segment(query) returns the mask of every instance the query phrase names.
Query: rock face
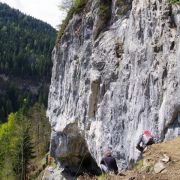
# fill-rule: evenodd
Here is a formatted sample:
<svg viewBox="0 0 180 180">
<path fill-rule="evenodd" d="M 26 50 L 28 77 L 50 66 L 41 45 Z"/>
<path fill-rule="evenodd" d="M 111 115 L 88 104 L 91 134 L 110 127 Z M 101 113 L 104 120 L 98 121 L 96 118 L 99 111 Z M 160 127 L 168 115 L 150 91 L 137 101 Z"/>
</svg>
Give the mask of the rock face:
<svg viewBox="0 0 180 180">
<path fill-rule="evenodd" d="M 127 167 L 129 163 L 137 160 L 139 153 L 136 149 L 136 143 L 139 136 L 144 129 L 150 130 L 155 137 L 160 140 L 169 139 L 180 135 L 180 21 L 179 5 L 169 5 L 168 0 L 153 0 L 149 1 L 145 0 L 119 0 L 115 1 L 101 0 L 88 1 L 81 14 L 77 14 L 73 16 L 65 30 L 64 34 L 59 42 L 54 49 L 53 54 L 53 67 L 47 114 L 50 120 L 52 128 L 51 145 L 51 153 L 60 163 L 65 169 L 69 169 L 72 175 L 77 175 L 84 171 L 93 173 L 97 173 L 98 168 L 96 166 L 102 157 L 103 150 L 110 147 L 116 157 L 119 169 Z M 101 5 L 108 5 L 107 12 L 108 16 L 101 13 Z"/>
</svg>

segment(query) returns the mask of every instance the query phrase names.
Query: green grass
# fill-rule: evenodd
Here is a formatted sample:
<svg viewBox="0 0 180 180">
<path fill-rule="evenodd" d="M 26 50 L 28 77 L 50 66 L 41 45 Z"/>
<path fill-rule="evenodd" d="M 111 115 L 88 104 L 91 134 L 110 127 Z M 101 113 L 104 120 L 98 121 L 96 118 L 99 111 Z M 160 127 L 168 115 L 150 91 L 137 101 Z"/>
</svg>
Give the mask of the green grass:
<svg viewBox="0 0 180 180">
<path fill-rule="evenodd" d="M 99 180 L 107 180 L 109 176 L 109 175 L 105 173 L 97 177 L 98 179 Z"/>
<path fill-rule="evenodd" d="M 143 159 L 139 160 L 135 166 L 135 168 L 134 169 L 139 172 L 143 166 L 143 160 L 141 160 Z"/>
</svg>

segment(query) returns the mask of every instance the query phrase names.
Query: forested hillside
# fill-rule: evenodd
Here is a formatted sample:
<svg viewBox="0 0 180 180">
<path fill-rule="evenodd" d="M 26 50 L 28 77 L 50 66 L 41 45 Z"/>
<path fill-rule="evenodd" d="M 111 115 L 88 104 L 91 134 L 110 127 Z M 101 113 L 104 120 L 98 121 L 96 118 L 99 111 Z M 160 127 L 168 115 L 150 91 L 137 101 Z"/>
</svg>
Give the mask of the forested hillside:
<svg viewBox="0 0 180 180">
<path fill-rule="evenodd" d="M 44 106 L 36 103 L 32 108 L 28 108 L 25 102 L 23 106 L 19 111 L 15 113 L 11 113 L 8 117 L 8 121 L 0 126 L 0 170 L 1 168 L 0 175 L 0 179 L 5 180 L 13 180 L 18 179 L 27 180 L 31 175 L 31 178 L 35 177 L 42 170 L 42 166 L 41 161 L 49 149 L 50 127 L 47 119 L 45 116 L 45 110 Z"/>
<path fill-rule="evenodd" d="M 46 105 L 47 101 L 48 87 L 50 81 L 52 64 L 51 59 L 51 54 L 54 44 L 56 36 L 56 30 L 46 23 L 24 14 L 17 10 L 10 8 L 8 5 L 0 3 L 0 122 L 4 122 L 10 112 L 14 112 L 18 110 L 22 105 L 24 98 L 28 101 L 29 106 L 38 101 L 42 104 Z"/>
<path fill-rule="evenodd" d="M 52 65 L 51 58 L 51 54 L 56 38 L 56 30 L 46 23 L 24 14 L 17 10 L 10 8 L 8 5 L 0 3 L 0 170 L 0 179 L 21 179 L 23 180 L 35 177 L 42 169 L 41 161 L 44 156 L 49 150 L 50 126 L 45 114 L 48 96 L 48 91 L 50 82 Z"/>
<path fill-rule="evenodd" d="M 12 75 L 29 77 L 38 78 L 50 77 L 51 73 L 50 69 L 51 63 L 50 58 L 52 49 L 54 45 L 55 36 L 56 31 L 49 25 L 45 23 L 35 19 L 33 17 L 27 16 L 21 13 L 17 10 L 11 8 L 5 4 L 0 4 L 0 64 L 0 72 L 3 73 Z"/>
</svg>

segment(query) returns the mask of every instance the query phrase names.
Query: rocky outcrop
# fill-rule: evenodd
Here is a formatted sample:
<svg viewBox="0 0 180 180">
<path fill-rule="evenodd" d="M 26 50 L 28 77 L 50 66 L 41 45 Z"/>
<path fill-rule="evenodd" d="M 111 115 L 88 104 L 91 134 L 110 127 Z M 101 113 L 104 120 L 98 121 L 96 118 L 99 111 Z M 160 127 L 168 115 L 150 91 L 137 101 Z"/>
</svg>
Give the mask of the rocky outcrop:
<svg viewBox="0 0 180 180">
<path fill-rule="evenodd" d="M 65 30 L 64 34 L 59 42 L 54 49 L 53 54 L 53 66 L 47 114 L 50 120 L 52 128 L 51 145 L 51 153 L 60 162 L 62 167 L 69 170 L 74 176 L 83 172 L 99 173 L 92 167 L 96 167 L 100 160 L 104 149 L 110 147 L 117 159 L 119 168 L 126 168 L 130 162 L 136 161 L 140 153 L 135 148 L 138 137 L 144 129 L 150 130 L 157 139 L 162 140 L 172 138 L 180 134 L 180 70 L 179 72 L 180 65 L 180 20 L 179 5 L 170 5 L 167 0 L 154 0 L 150 1 L 144 0 L 118 0 L 107 3 L 110 16 L 105 21 L 101 12 L 101 4 L 106 1 L 98 0 L 96 1 L 88 1 L 82 13 L 74 15 Z"/>
</svg>

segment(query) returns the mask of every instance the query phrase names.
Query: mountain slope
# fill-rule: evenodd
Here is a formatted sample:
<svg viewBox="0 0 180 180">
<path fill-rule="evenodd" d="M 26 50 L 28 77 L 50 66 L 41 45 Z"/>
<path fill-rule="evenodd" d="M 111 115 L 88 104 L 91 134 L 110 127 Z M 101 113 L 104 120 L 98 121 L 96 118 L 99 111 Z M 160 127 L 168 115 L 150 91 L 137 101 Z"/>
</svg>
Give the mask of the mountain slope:
<svg viewBox="0 0 180 180">
<path fill-rule="evenodd" d="M 51 59 L 51 52 L 53 48 L 55 42 L 56 34 L 56 30 L 46 23 L 24 14 L 19 11 L 9 7 L 8 5 L 0 3 L 0 122 L 5 121 L 7 116 L 10 112 L 17 111 L 22 104 L 25 97 L 28 101 L 29 105 L 30 105 L 39 99 L 42 103 L 46 104 L 47 98 L 48 89 L 48 85 L 50 81 L 52 64 Z"/>
<path fill-rule="evenodd" d="M 56 35 L 56 30 L 49 25 L 41 21 L 29 16 L 23 14 L 17 10 L 11 8 L 5 4 L 0 4 L 0 63 L 1 61 L 0 72 L 2 73 L 19 76 L 23 75 L 27 77 L 29 76 L 39 78 L 46 77 L 50 77 L 51 73 L 49 66 L 51 66 L 51 62 L 50 60 L 52 48 L 53 48 Z"/>
</svg>

